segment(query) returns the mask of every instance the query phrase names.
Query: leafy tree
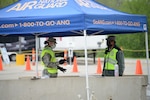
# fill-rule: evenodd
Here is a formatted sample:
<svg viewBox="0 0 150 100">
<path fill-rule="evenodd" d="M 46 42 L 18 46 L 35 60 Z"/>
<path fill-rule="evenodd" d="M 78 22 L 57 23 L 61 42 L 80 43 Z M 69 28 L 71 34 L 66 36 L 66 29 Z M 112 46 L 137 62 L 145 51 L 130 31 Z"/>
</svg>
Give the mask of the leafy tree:
<svg viewBox="0 0 150 100">
<path fill-rule="evenodd" d="M 6 7 L 7 6 L 19 0 L 0 0 L 0 8 Z"/>
<path fill-rule="evenodd" d="M 138 34 L 129 34 L 127 35 L 129 39 L 129 43 L 126 44 L 126 48 L 129 49 L 134 50 L 134 52 L 126 52 L 127 55 L 134 57 L 139 57 L 137 58 L 144 57 L 145 57 L 145 35 L 144 33 L 140 33 Z M 129 13 L 135 14 L 139 14 L 146 15 L 148 19 L 148 22 L 150 22 L 150 13 L 149 15 L 150 9 L 150 1 L 148 0 L 125 0 L 127 1 L 123 3 L 123 6 L 121 10 Z M 123 35 L 123 37 L 126 37 L 126 35 Z M 147 37 L 150 38 L 150 36 Z M 125 38 L 124 41 L 126 40 Z M 150 43 L 149 46 L 150 48 Z M 122 39 L 123 41 L 123 38 Z"/>
</svg>

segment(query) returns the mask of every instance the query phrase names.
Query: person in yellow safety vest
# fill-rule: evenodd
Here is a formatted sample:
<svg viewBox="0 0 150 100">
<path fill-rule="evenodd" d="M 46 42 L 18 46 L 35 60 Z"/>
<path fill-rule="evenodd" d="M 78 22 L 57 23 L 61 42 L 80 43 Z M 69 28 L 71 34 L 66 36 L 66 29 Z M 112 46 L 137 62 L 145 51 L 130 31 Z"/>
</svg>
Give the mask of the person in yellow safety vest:
<svg viewBox="0 0 150 100">
<path fill-rule="evenodd" d="M 42 63 L 44 66 L 44 70 L 42 72 L 42 77 L 47 78 L 56 78 L 58 73 L 58 69 L 63 72 L 66 72 L 66 68 L 65 70 L 64 68 L 59 66 L 59 64 L 63 64 L 67 61 L 64 59 L 62 59 L 57 62 L 56 59 L 55 54 L 53 50 L 56 46 L 57 42 L 56 44 L 56 39 L 52 37 L 50 37 L 44 42 L 45 46 L 41 53 L 41 57 Z"/>
<path fill-rule="evenodd" d="M 104 62 L 102 76 L 115 76 L 115 67 L 117 64 L 118 68 L 118 76 L 122 76 L 125 68 L 124 59 L 124 54 L 122 50 L 118 47 L 116 45 L 115 36 L 108 36 L 107 40 L 106 38 L 107 42 L 107 47 L 105 51 L 104 58 Z"/>
</svg>

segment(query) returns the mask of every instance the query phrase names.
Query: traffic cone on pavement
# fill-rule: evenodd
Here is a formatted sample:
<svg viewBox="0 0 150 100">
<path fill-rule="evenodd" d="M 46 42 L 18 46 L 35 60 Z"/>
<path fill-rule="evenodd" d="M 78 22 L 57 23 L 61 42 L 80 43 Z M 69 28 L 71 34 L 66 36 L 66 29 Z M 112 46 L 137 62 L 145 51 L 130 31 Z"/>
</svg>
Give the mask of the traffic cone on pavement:
<svg viewBox="0 0 150 100">
<path fill-rule="evenodd" d="M 138 75 L 139 75 L 143 74 L 141 62 L 140 60 L 137 60 L 136 65 L 136 70 L 135 74 Z"/>
<path fill-rule="evenodd" d="M 35 49 L 33 47 L 32 52 L 32 65 L 35 66 Z"/>
<path fill-rule="evenodd" d="M 26 67 L 26 71 L 30 71 L 31 70 L 30 63 L 30 58 L 31 57 L 27 56 Z"/>
<path fill-rule="evenodd" d="M 76 57 L 74 57 L 73 65 L 73 69 L 72 72 L 78 72 L 78 67 Z"/>
<path fill-rule="evenodd" d="M 0 71 L 4 70 L 3 69 L 2 59 L 0 55 Z"/>
<path fill-rule="evenodd" d="M 95 73 L 99 74 L 102 74 L 101 63 L 100 58 L 98 58 L 97 67 L 97 72 Z"/>
</svg>

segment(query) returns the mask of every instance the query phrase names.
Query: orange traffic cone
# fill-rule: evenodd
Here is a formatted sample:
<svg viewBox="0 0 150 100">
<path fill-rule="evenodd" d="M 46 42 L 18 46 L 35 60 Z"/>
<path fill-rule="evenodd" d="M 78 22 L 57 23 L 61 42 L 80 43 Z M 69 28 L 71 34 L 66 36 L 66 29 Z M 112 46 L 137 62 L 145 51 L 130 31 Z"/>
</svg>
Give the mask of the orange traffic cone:
<svg viewBox="0 0 150 100">
<path fill-rule="evenodd" d="M 30 71 L 31 70 L 30 63 L 30 58 L 31 57 L 27 56 L 26 67 L 26 71 Z"/>
<path fill-rule="evenodd" d="M 32 65 L 35 66 L 35 49 L 33 47 L 32 52 Z"/>
<path fill-rule="evenodd" d="M 140 60 L 137 60 L 136 65 L 136 70 L 135 74 L 138 75 L 143 74 L 141 62 Z"/>
<path fill-rule="evenodd" d="M 64 59 L 67 60 L 67 50 L 64 50 Z M 67 64 L 67 62 L 65 62 L 64 65 L 65 67 Z"/>
<path fill-rule="evenodd" d="M 97 74 L 102 74 L 101 63 L 100 58 L 98 58 L 97 67 Z"/>
<path fill-rule="evenodd" d="M 0 71 L 4 70 L 3 69 L 2 59 L 0 55 Z"/>
<path fill-rule="evenodd" d="M 73 69 L 72 72 L 78 72 L 78 69 L 76 57 L 74 57 L 73 65 Z"/>
</svg>

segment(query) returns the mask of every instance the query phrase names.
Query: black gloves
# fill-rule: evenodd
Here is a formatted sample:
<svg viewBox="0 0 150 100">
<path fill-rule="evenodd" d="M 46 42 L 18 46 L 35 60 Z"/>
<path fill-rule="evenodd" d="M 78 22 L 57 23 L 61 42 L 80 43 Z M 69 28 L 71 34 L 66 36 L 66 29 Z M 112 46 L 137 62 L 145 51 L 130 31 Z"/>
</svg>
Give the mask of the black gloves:
<svg viewBox="0 0 150 100">
<path fill-rule="evenodd" d="M 122 76 L 122 74 L 119 74 L 119 76 Z"/>
<path fill-rule="evenodd" d="M 66 69 L 63 68 L 59 66 L 57 66 L 58 69 L 64 73 L 65 71 L 66 73 Z"/>
<path fill-rule="evenodd" d="M 66 73 L 66 69 L 62 68 L 64 67 L 57 66 L 58 69 L 64 73 L 65 71 Z M 59 59 L 59 64 L 64 64 L 66 61 L 66 59 L 61 59 L 60 61 Z"/>
<path fill-rule="evenodd" d="M 59 64 L 63 64 L 67 61 L 65 59 L 61 59 L 60 61 L 59 59 Z"/>
</svg>

